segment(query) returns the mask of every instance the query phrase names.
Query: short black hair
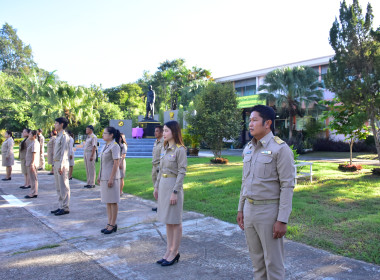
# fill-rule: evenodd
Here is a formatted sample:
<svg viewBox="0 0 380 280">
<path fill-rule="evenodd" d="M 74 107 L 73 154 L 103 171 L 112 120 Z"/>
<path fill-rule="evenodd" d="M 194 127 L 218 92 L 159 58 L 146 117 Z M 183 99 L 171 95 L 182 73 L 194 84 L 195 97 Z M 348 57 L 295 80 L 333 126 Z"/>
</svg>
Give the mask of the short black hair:
<svg viewBox="0 0 380 280">
<path fill-rule="evenodd" d="M 274 128 L 275 112 L 272 107 L 267 106 L 263 105 L 257 105 L 253 107 L 252 108 L 251 113 L 254 111 L 258 112 L 260 116 L 263 120 L 263 124 L 264 126 L 265 121 L 270 120 L 272 121 L 271 127 L 270 127 L 273 133 L 274 133 Z"/>
<path fill-rule="evenodd" d="M 94 131 L 94 127 L 91 125 L 89 125 L 85 128 L 89 128 L 93 131 Z"/>
<path fill-rule="evenodd" d="M 155 128 L 155 129 L 158 128 L 162 134 L 163 130 L 163 126 L 162 125 L 157 125 Z"/>
<path fill-rule="evenodd" d="M 60 118 L 56 118 L 55 121 L 61 124 L 63 124 L 63 129 L 64 129 L 66 128 L 68 124 L 68 120 L 64 117 L 58 117 Z"/>
<path fill-rule="evenodd" d="M 43 132 L 41 128 L 40 127 L 37 131 L 41 133 Z"/>
</svg>

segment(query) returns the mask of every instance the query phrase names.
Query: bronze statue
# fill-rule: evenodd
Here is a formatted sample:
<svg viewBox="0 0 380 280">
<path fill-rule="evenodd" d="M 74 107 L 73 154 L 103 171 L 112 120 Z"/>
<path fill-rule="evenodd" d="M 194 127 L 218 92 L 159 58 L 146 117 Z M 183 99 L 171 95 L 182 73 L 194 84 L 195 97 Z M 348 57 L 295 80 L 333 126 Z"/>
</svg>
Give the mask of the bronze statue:
<svg viewBox="0 0 380 280">
<path fill-rule="evenodd" d="M 145 119 L 149 119 L 149 112 L 151 113 L 151 117 L 150 119 L 154 119 L 154 109 L 155 97 L 155 93 L 153 89 L 152 90 L 152 85 L 149 86 L 149 91 L 147 92 L 145 98 L 144 96 L 144 100 L 146 97 L 146 112 Z"/>
</svg>

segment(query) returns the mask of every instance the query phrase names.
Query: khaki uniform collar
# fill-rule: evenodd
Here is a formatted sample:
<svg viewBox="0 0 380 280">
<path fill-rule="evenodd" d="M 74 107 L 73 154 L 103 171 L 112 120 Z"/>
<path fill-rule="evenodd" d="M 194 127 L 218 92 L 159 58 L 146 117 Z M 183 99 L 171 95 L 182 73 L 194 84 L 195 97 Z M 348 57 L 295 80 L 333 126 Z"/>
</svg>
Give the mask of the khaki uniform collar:
<svg viewBox="0 0 380 280">
<path fill-rule="evenodd" d="M 273 137 L 274 136 L 272 132 L 267 133 L 264 137 L 259 140 L 259 141 L 264 148 L 266 148 L 269 142 Z M 254 137 L 252 140 L 252 144 L 255 146 L 259 145 L 258 144 L 257 140 Z"/>
<path fill-rule="evenodd" d="M 61 130 L 58 134 L 58 136 L 63 136 L 61 135 L 65 134 L 65 130 Z"/>
<path fill-rule="evenodd" d="M 163 137 L 159 138 L 161 139 L 156 139 L 157 144 L 158 143 L 161 143 L 163 141 Z"/>
</svg>

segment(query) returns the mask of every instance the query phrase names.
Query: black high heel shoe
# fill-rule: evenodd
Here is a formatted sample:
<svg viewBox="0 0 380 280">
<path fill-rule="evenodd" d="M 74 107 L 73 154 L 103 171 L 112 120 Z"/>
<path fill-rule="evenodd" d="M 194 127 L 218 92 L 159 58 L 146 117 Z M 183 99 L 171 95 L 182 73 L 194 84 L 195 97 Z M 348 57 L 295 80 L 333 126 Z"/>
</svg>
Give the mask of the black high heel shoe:
<svg viewBox="0 0 380 280">
<path fill-rule="evenodd" d="M 160 266 L 170 266 L 174 264 L 175 262 L 179 262 L 180 254 L 178 253 L 175 258 L 171 261 L 170 262 L 166 260 L 160 264 L 162 265 Z"/>
<path fill-rule="evenodd" d="M 101 230 L 101 233 L 105 233 L 103 232 L 106 231 L 108 226 L 112 226 L 109 224 L 107 224 L 107 226 Z"/>
<path fill-rule="evenodd" d="M 165 260 L 166 262 L 166 259 L 163 259 L 159 260 L 156 262 L 158 264 L 162 264 Z"/>
<path fill-rule="evenodd" d="M 106 234 L 110 234 L 114 232 L 117 232 L 117 225 L 112 226 L 114 225 L 112 225 L 108 225 L 113 228 L 110 230 L 106 229 L 103 233 Z"/>
</svg>

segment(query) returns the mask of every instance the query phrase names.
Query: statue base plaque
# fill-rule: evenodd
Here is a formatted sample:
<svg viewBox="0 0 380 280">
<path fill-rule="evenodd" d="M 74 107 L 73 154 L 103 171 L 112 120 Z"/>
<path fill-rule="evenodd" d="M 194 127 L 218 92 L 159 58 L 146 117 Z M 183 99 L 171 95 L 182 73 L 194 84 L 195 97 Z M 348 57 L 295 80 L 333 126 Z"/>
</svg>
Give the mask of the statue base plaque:
<svg viewBox="0 0 380 280">
<path fill-rule="evenodd" d="M 155 127 L 162 124 L 160 122 L 153 119 L 143 119 L 142 121 L 138 122 L 139 127 L 142 128 L 143 128 L 144 131 L 143 138 L 155 138 L 154 131 L 155 133 Z"/>
</svg>

